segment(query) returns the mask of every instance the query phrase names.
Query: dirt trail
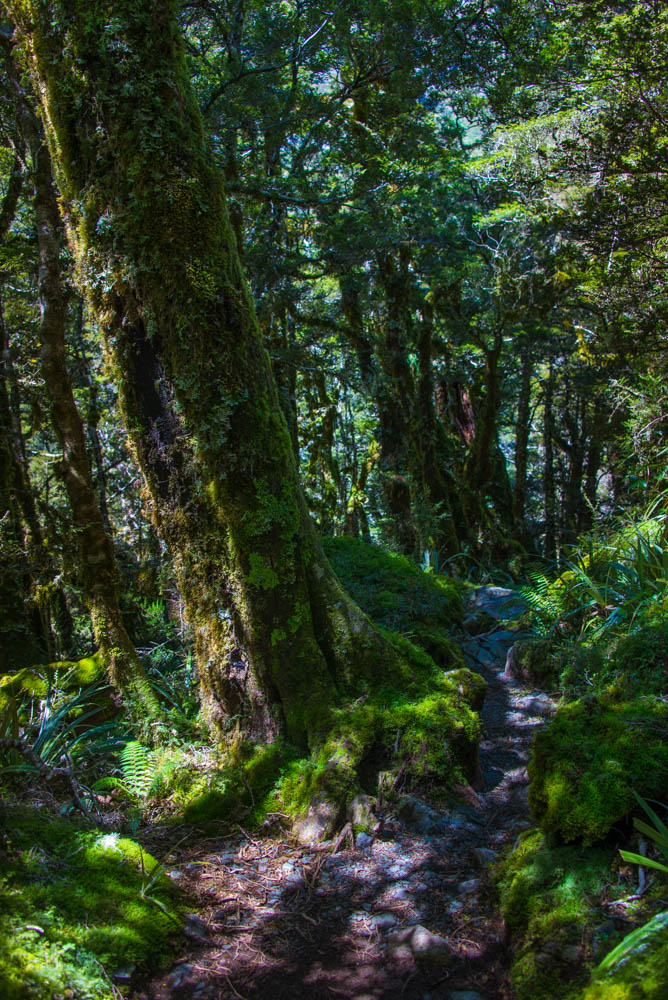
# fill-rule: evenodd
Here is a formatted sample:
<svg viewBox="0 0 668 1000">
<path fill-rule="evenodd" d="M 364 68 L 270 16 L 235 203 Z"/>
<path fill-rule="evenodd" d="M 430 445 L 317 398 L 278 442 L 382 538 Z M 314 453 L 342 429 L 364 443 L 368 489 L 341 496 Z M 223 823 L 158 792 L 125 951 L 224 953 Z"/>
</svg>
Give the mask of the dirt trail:
<svg viewBox="0 0 668 1000">
<path fill-rule="evenodd" d="M 388 817 L 378 838 L 370 844 L 358 835 L 358 844 L 345 843 L 338 852 L 306 849 L 281 839 L 251 837 L 239 828 L 230 837 L 195 843 L 181 850 L 173 875 L 188 892 L 200 912 L 188 921 L 189 945 L 182 947 L 170 970 L 134 994 L 134 1000 L 239 1000 L 321 1000 L 342 997 L 352 1000 L 507 1000 L 512 996 L 506 980 L 507 952 L 501 923 L 490 896 L 486 870 L 500 849 L 529 825 L 526 769 L 533 732 L 555 708 L 547 695 L 525 692 L 503 676 L 506 652 L 518 636 L 501 622 L 488 633 L 469 638 L 465 645 L 469 665 L 485 677 L 489 685 L 482 715 L 486 732 L 479 753 L 484 785 L 477 796 L 444 812 L 409 796 L 398 816 Z M 500 619 L 514 610 L 496 588 L 479 588 L 471 609 Z"/>
</svg>

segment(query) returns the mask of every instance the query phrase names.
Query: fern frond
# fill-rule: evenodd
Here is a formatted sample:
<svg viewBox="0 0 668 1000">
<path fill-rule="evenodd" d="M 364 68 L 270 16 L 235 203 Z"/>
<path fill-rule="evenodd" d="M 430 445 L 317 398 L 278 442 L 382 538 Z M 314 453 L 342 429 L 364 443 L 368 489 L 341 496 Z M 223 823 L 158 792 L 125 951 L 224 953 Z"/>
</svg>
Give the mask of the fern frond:
<svg viewBox="0 0 668 1000">
<path fill-rule="evenodd" d="M 156 765 L 154 753 L 137 741 L 128 741 L 121 750 L 120 761 L 124 784 L 130 792 L 140 799 L 145 799 L 156 776 Z"/>
</svg>

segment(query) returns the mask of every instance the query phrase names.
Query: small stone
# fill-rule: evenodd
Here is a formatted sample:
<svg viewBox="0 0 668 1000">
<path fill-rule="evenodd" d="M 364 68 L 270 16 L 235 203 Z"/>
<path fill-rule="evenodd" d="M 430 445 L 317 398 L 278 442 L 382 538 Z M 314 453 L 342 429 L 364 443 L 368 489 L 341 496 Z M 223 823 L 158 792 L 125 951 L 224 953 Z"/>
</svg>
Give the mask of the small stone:
<svg viewBox="0 0 668 1000">
<path fill-rule="evenodd" d="M 579 962 L 581 959 L 581 955 L 580 948 L 576 945 L 567 945 L 561 949 L 560 956 L 565 962 L 572 963 Z"/>
<path fill-rule="evenodd" d="M 388 894 L 394 899 L 401 901 L 411 900 L 412 896 L 412 891 L 410 887 L 403 883 L 399 883 L 388 889 Z"/>
<path fill-rule="evenodd" d="M 125 965 L 127 966 L 122 966 L 115 970 L 112 977 L 115 982 L 128 982 L 131 978 L 135 970 L 135 965 Z"/>
<path fill-rule="evenodd" d="M 481 880 L 478 878 L 474 878 L 465 881 L 458 884 L 457 888 L 459 893 L 464 894 L 468 894 L 476 892 L 479 889 Z"/>
<path fill-rule="evenodd" d="M 397 931 L 390 935 L 389 944 L 392 952 L 395 956 L 398 949 L 408 947 L 416 960 L 435 962 L 441 964 L 450 964 L 454 959 L 453 952 L 450 945 L 446 939 L 434 934 L 420 924 Z"/>
<path fill-rule="evenodd" d="M 398 921 L 394 914 L 387 912 L 381 912 L 370 917 L 370 921 L 378 931 L 386 930 L 396 925 Z"/>
<path fill-rule="evenodd" d="M 414 958 L 412 950 L 408 944 L 398 944 L 396 945 L 390 945 L 388 949 L 390 955 L 397 961 L 413 961 Z"/>
<path fill-rule="evenodd" d="M 488 848 L 474 848 L 471 853 L 477 864 L 480 869 L 484 870 L 491 864 L 495 863 L 498 857 L 498 852 Z"/>
<path fill-rule="evenodd" d="M 293 827 L 293 831 L 299 842 L 306 847 L 323 841 L 331 837 L 333 831 L 336 827 L 341 809 L 326 798 L 322 797 L 313 799 L 305 815 L 296 821 Z"/>
<path fill-rule="evenodd" d="M 356 847 L 360 850 L 366 850 L 370 848 L 372 844 L 373 840 L 371 836 L 365 832 L 361 832 L 356 835 L 355 841 Z"/>
<path fill-rule="evenodd" d="M 185 914 L 184 934 L 189 937 L 194 939 L 201 940 L 205 938 L 207 934 L 207 926 L 198 914 Z"/>
<path fill-rule="evenodd" d="M 194 968 L 190 963 L 183 963 L 173 969 L 168 977 L 174 987 L 180 987 L 187 980 Z"/>
</svg>

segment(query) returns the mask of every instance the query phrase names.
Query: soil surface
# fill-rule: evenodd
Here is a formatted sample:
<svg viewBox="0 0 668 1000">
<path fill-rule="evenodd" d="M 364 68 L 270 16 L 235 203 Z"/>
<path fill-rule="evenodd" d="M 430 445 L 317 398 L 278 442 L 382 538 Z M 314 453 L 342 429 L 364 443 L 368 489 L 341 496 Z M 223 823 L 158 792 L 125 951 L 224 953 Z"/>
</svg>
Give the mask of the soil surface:
<svg viewBox="0 0 668 1000">
<path fill-rule="evenodd" d="M 407 795 L 386 815 L 374 840 L 363 834 L 311 849 L 299 845 L 278 827 L 266 836 L 251 835 L 238 826 L 228 836 L 198 841 L 196 831 L 171 854 L 168 872 L 191 898 L 194 912 L 187 922 L 188 940 L 175 955 L 172 968 L 134 992 L 134 1000 L 261 1000 L 346 998 L 350 1000 L 510 1000 L 512 993 L 507 980 L 508 949 L 487 872 L 501 850 L 529 826 L 527 765 L 533 733 L 555 709 L 548 695 L 526 691 L 503 675 L 507 650 L 519 637 L 506 622 L 522 609 L 507 603 L 508 593 L 487 586 L 476 591 L 469 607 L 468 629 L 476 631 L 476 621 L 499 622 L 491 631 L 468 637 L 464 644 L 469 666 L 487 679 L 488 689 L 482 712 L 485 733 L 480 746 L 481 781 L 479 790 L 462 789 L 461 801 L 446 809 L 436 809 L 427 802 Z"/>
</svg>

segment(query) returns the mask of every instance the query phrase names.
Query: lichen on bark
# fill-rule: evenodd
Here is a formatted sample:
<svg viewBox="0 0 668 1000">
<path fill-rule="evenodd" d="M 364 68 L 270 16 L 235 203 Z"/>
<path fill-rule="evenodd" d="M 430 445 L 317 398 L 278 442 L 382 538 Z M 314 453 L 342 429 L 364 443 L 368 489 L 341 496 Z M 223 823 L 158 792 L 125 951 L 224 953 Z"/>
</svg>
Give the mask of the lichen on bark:
<svg viewBox="0 0 668 1000">
<path fill-rule="evenodd" d="M 314 746 L 327 732 L 336 699 L 374 681 L 381 666 L 386 676 L 399 675 L 399 657 L 340 587 L 323 555 L 301 495 L 293 449 L 229 223 L 222 179 L 212 160 L 188 77 L 173 0 L 137 4 L 134 0 L 67 0 L 46 5 L 37 0 L 12 0 L 6 4 L 18 28 L 17 37 L 38 91 L 79 280 L 98 318 L 118 380 L 123 415 L 152 503 L 156 526 L 169 547 L 194 633 L 203 692 L 210 719 L 221 725 L 235 716 L 260 734 L 284 730 L 295 743 Z"/>
</svg>

